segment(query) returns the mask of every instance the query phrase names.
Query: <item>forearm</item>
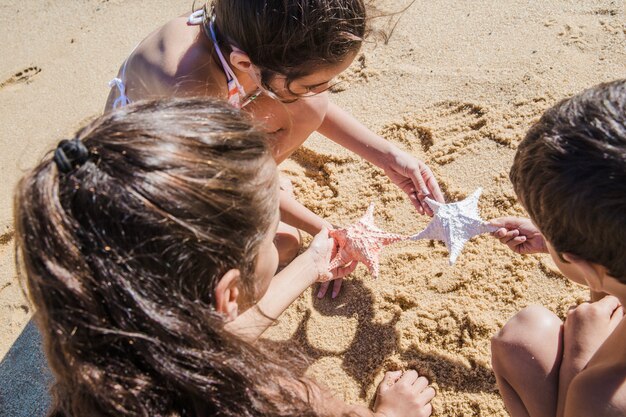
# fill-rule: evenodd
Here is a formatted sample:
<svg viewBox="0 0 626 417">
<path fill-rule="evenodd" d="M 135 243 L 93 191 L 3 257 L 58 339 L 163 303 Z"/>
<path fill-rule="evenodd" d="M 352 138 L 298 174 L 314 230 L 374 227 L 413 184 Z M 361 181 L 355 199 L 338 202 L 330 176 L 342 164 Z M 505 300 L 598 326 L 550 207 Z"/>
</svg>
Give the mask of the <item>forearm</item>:
<svg viewBox="0 0 626 417">
<path fill-rule="evenodd" d="M 308 392 L 300 388 L 300 394 L 304 398 L 308 398 L 311 403 L 319 414 L 323 415 L 341 417 L 355 416 L 358 417 L 383 417 L 382 415 L 374 413 L 372 410 L 364 406 L 349 404 L 335 397 L 328 387 L 308 378 L 303 379 L 310 388 Z"/>
<path fill-rule="evenodd" d="M 313 236 L 315 236 L 323 227 L 332 228 L 331 224 L 319 216 L 314 213 L 296 200 L 294 196 L 288 192 L 281 190 L 280 195 L 280 207 L 281 221 L 306 232 Z"/>
<path fill-rule="evenodd" d="M 226 325 L 226 329 L 244 339 L 252 342 L 262 335 L 289 306 L 294 301 L 311 285 L 317 280 L 319 273 L 306 252 L 299 256 L 273 278 L 267 291 L 257 304 Z"/>
<path fill-rule="evenodd" d="M 357 154 L 377 166 L 384 169 L 388 158 L 391 152 L 397 148 L 393 144 L 371 131 L 346 111 L 331 102 L 328 107 L 326 115 L 322 124 L 318 129 L 318 132 L 335 142 Z"/>
</svg>

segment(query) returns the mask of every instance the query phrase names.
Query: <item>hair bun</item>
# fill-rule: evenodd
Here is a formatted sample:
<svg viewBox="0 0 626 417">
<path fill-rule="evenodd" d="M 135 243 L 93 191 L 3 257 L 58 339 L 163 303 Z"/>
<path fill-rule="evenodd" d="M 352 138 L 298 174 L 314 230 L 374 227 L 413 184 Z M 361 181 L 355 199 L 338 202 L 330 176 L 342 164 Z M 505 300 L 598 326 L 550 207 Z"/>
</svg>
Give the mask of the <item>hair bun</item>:
<svg viewBox="0 0 626 417">
<path fill-rule="evenodd" d="M 68 173 L 75 168 L 84 164 L 90 158 L 90 153 L 87 147 L 78 139 L 71 140 L 64 140 L 60 141 L 54 153 L 54 160 L 60 172 L 64 173 Z"/>
</svg>

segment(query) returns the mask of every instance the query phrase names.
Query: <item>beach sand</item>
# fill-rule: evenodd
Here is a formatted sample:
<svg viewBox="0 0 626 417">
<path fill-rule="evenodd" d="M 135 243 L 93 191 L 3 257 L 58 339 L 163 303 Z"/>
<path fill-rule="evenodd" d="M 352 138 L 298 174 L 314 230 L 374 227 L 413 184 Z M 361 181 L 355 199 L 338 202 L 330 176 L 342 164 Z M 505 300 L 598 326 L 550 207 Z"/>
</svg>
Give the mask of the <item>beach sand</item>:
<svg viewBox="0 0 626 417">
<path fill-rule="evenodd" d="M 372 22 L 382 33 L 366 44 L 332 97 L 373 130 L 429 164 L 450 202 L 464 198 L 480 186 L 485 190 L 479 206 L 483 218 L 523 214 L 507 177 L 516 147 L 527 129 L 548 106 L 596 83 L 626 77 L 626 35 L 624 2 L 619 0 L 543 1 L 416 1 L 401 15 L 388 15 L 411 3 L 404 0 L 376 1 L 377 13 L 387 15 Z M 537 302 L 562 315 L 571 304 L 587 299 L 587 291 L 564 280 L 546 256 L 517 256 L 487 235 L 471 240 L 454 266 L 448 266 L 446 249 L 441 243 L 425 241 L 401 243 L 384 250 L 380 278 L 373 280 L 362 265 L 346 282 L 338 299 L 317 300 L 309 289 L 267 334 L 273 340 L 296 340 L 312 358 L 310 374 L 329 385 L 338 396 L 350 401 L 369 405 L 385 370 L 412 367 L 432 378 L 438 393 L 434 403 L 437 416 L 507 416 L 490 367 L 489 338 L 519 309 Z M 15 278 L 12 219 L 12 190 L 18 178 L 61 138 L 70 137 L 77 128 L 100 113 L 108 93 L 107 83 L 136 43 L 163 22 L 190 10 L 192 1 L 155 0 L 147 4 L 128 0 L 88 0 L 79 2 L 6 0 L 0 7 L 1 42 L 0 47 L 0 168 L 0 357 L 4 356 L 32 314 Z M 401 192 L 386 179 L 383 172 L 326 139 L 314 136 L 280 169 L 292 179 L 297 197 L 306 205 L 335 224 L 350 224 L 364 213 L 369 202 L 376 202 L 376 222 L 387 231 L 409 234 L 421 230 L 429 219 L 418 215 Z"/>
</svg>

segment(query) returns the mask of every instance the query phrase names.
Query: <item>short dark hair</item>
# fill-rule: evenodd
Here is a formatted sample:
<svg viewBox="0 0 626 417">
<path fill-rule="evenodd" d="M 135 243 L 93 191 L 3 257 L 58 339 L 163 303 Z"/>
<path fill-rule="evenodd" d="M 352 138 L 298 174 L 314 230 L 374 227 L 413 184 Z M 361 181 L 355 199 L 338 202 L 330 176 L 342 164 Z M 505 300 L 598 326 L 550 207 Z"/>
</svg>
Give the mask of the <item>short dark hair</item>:
<svg viewBox="0 0 626 417">
<path fill-rule="evenodd" d="M 539 121 L 529 131 L 519 146 L 510 175 L 516 193 L 533 220 L 558 253 L 570 253 L 586 260 L 606 267 L 610 275 L 626 285 L 626 79 L 601 84 L 559 103 L 545 112 Z"/>
</svg>

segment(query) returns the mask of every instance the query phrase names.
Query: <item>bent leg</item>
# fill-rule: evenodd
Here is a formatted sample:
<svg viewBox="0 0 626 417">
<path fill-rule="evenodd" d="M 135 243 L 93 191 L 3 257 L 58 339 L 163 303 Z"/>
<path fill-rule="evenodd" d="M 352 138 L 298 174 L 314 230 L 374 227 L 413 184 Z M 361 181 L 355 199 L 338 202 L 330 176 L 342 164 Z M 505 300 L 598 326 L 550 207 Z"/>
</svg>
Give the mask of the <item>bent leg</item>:
<svg viewBox="0 0 626 417">
<path fill-rule="evenodd" d="M 274 243 L 277 249 L 279 256 L 279 266 L 283 267 L 290 263 L 299 253 L 301 246 L 301 235 L 299 230 L 292 226 L 287 225 L 286 223 L 280 222 L 274 239 Z"/>
<path fill-rule="evenodd" d="M 559 382 L 559 371 L 563 353 L 562 322 L 555 314 L 540 306 L 529 306 L 514 316 L 492 339 L 492 364 L 501 394 L 508 410 L 513 417 L 555 417 L 557 409 Z"/>
</svg>

